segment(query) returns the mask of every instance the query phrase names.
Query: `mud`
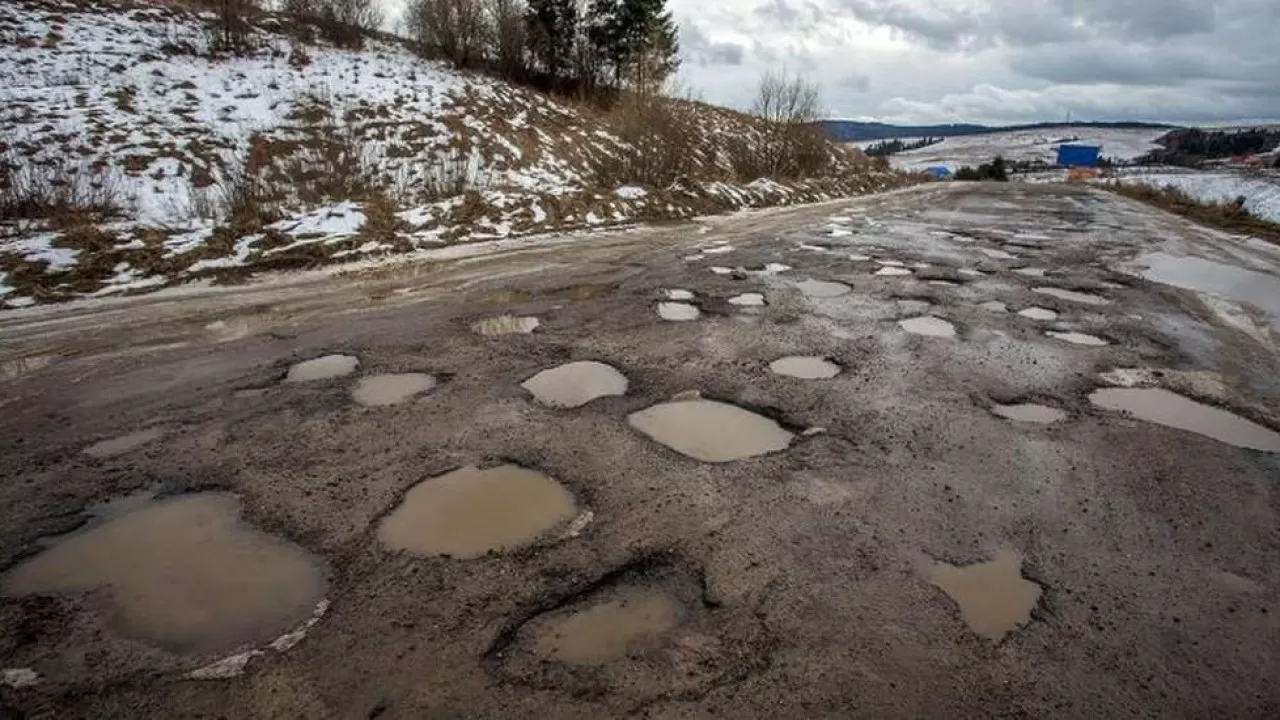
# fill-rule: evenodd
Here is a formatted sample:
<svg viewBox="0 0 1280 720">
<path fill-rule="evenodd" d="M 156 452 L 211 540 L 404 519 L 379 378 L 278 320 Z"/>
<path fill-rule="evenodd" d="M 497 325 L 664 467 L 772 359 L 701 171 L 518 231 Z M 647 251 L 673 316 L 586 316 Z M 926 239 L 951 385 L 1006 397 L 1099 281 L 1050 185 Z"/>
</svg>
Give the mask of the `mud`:
<svg viewBox="0 0 1280 720">
<path fill-rule="evenodd" d="M 543 370 L 522 383 L 522 387 L 535 397 L 540 403 L 553 407 L 566 408 L 579 407 L 601 397 L 626 395 L 628 380 L 621 372 L 609 365 L 594 361 L 578 361 Z"/>
<path fill-rule="evenodd" d="M 943 319 L 931 316 L 920 316 L 901 320 L 897 323 L 902 329 L 909 333 L 931 337 L 952 338 L 956 336 L 955 325 Z"/>
<path fill-rule="evenodd" d="M 773 361 L 769 366 L 770 370 L 775 374 L 802 379 L 831 379 L 840 373 L 840 366 L 824 358 L 815 356 L 789 356 Z"/>
<path fill-rule="evenodd" d="M 1101 306 L 1111 304 L 1110 300 L 1101 296 L 1089 293 L 1053 287 L 1035 287 L 1032 291 L 1041 294 L 1072 302 L 1095 306 Z"/>
<path fill-rule="evenodd" d="M 999 551 L 993 560 L 960 567 L 941 562 L 933 568 L 930 574 L 930 581 L 945 592 L 956 604 L 964 621 L 973 632 L 988 640 L 999 642 L 1009 633 L 1028 623 L 1042 593 L 1040 586 L 1024 578 L 1021 573 L 1022 556 L 1017 552 Z"/>
<path fill-rule="evenodd" d="M 533 641 L 537 654 L 547 659 L 577 665 L 597 665 L 624 657 L 642 643 L 656 641 L 678 625 L 684 612 L 680 602 L 662 590 L 648 590 L 633 593 L 595 605 L 545 623 L 533 630 Z"/>
<path fill-rule="evenodd" d="M 471 324 L 472 331 L 482 336 L 489 337 L 497 337 L 516 334 L 530 334 L 542 324 L 538 317 L 526 316 L 501 315 L 496 317 L 486 318 Z"/>
<path fill-rule="evenodd" d="M 1001 417 L 1019 422 L 1038 423 L 1046 424 L 1058 422 L 1066 418 L 1066 413 L 1059 409 L 1043 405 L 1031 403 L 1012 405 L 996 405 L 992 406 L 992 412 Z"/>
<path fill-rule="evenodd" d="M 163 438 L 168 431 L 163 427 L 153 427 L 95 443 L 85 448 L 83 452 L 89 456 L 101 459 L 113 458 L 133 451 Z"/>
<path fill-rule="evenodd" d="M 655 441 L 680 453 L 704 462 L 719 463 L 735 461 L 787 449 L 794 435 L 770 419 L 727 403 L 698 399 L 663 403 L 629 415 L 628 422 L 634 428 Z"/>
<path fill-rule="evenodd" d="M 1065 342 L 1077 345 L 1096 347 L 1106 346 L 1110 344 L 1108 340 L 1091 334 L 1073 331 L 1046 331 L 1046 336 Z"/>
<path fill-rule="evenodd" d="M 1090 402 L 1103 409 L 1120 412 L 1141 420 L 1196 433 L 1231 445 L 1280 454 L 1280 432 L 1276 432 L 1230 412 L 1194 401 L 1172 392 L 1159 388 L 1103 388 L 1089 395 Z"/>
<path fill-rule="evenodd" d="M 811 279 L 807 279 L 796 283 L 796 287 L 807 297 L 814 298 L 832 298 L 847 294 L 851 291 L 850 287 L 842 283 Z"/>
<path fill-rule="evenodd" d="M 431 390 L 436 386 L 437 382 L 432 375 L 420 373 L 374 375 L 360 378 L 352 392 L 352 399 L 360 405 L 371 407 L 379 407 L 400 404 Z"/>
<path fill-rule="evenodd" d="M 346 376 L 355 371 L 359 365 L 358 358 L 348 355 L 335 354 L 321 357 L 297 363 L 290 368 L 284 381 L 292 383 L 308 382 L 329 379 Z"/>
</svg>

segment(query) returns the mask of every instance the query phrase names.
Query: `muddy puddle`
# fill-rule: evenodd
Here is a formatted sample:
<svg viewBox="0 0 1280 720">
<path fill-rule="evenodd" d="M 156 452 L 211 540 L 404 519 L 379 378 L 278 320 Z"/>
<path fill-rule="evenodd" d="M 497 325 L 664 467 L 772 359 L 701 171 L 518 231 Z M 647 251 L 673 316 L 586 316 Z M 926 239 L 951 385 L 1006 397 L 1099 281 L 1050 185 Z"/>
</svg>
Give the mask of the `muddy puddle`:
<svg viewBox="0 0 1280 720">
<path fill-rule="evenodd" d="M 446 556 L 465 559 L 479 557 L 491 552 L 508 551 L 529 545 L 554 528 L 573 519 L 577 505 L 572 494 L 557 481 L 539 472 L 513 465 L 504 465 L 483 470 L 468 466 L 421 482 L 408 491 L 399 505 L 379 525 L 378 538 L 389 549 L 427 556 Z"/>
<path fill-rule="evenodd" d="M 774 361 L 769 365 L 769 369 L 775 374 L 802 379 L 828 379 L 836 376 L 841 370 L 840 366 L 819 356 L 787 356 Z"/>
<path fill-rule="evenodd" d="M 626 395 L 628 380 L 624 375 L 612 366 L 597 361 L 580 361 L 565 364 L 539 372 L 521 384 L 539 402 L 550 407 L 565 408 L 579 407 L 601 397 Z"/>
<path fill-rule="evenodd" d="M 952 338 L 956 337 L 956 330 L 953 324 L 943 319 L 932 316 L 923 316 L 899 320 L 898 325 L 908 333 L 933 337 Z"/>
<path fill-rule="evenodd" d="M 912 272 L 909 268 L 894 266 L 883 266 L 873 274 L 877 276 L 907 276 L 912 274 Z"/>
<path fill-rule="evenodd" d="M 1196 433 L 1234 446 L 1280 454 L 1280 433 L 1227 411 L 1197 402 L 1162 388 L 1103 388 L 1090 394 L 1089 399 L 1094 405 L 1103 409 L 1121 412 L 1141 420 Z"/>
<path fill-rule="evenodd" d="M 1053 287 L 1034 287 L 1034 292 L 1068 301 L 1095 306 L 1107 305 L 1111 303 L 1109 299 L 1101 296 L 1089 293 Z"/>
<path fill-rule="evenodd" d="M 1188 256 L 1176 256 L 1160 252 L 1143 254 L 1132 262 L 1145 267 L 1141 274 L 1145 279 L 1195 291 L 1220 295 L 1256 306 L 1270 315 L 1274 327 L 1280 328 L 1280 279 L 1275 275 L 1211 261 L 1203 258 Z"/>
<path fill-rule="evenodd" d="M 592 605 L 573 613 L 550 617 L 531 629 L 531 639 L 535 653 L 546 659 L 573 665 L 597 665 L 607 663 L 641 651 L 644 646 L 660 642 L 663 636 L 678 626 L 685 613 L 683 605 L 672 595 L 659 588 L 633 590 L 618 597 Z"/>
<path fill-rule="evenodd" d="M 850 292 L 851 287 L 842 283 L 825 281 L 813 279 L 807 279 L 795 284 L 805 297 L 818 298 L 828 298 L 841 296 Z"/>
<path fill-rule="evenodd" d="M 998 313 L 1008 313 L 1008 306 L 1004 302 L 992 300 L 982 303 L 978 306 L 982 309 L 989 312 Z"/>
<path fill-rule="evenodd" d="M 536 317 L 526 316 L 501 315 L 476 321 L 471 326 L 471 330 L 477 334 L 487 337 L 495 337 L 516 334 L 527 334 L 531 333 L 540 326 L 540 320 Z"/>
<path fill-rule="evenodd" d="M 699 308 L 690 304 L 678 302 L 659 302 L 656 309 L 658 315 L 664 320 L 677 322 L 697 320 L 701 314 Z"/>
<path fill-rule="evenodd" d="M 353 400 L 363 406 L 376 407 L 393 405 L 405 402 L 434 388 L 438 382 L 432 375 L 420 373 L 374 375 L 361 378 L 351 392 Z"/>
<path fill-rule="evenodd" d="M 106 459 L 116 457 L 130 452 L 164 437 L 167 431 L 165 427 L 153 427 L 96 443 L 85 448 L 83 452 L 93 458 Z"/>
<path fill-rule="evenodd" d="M 704 462 L 719 463 L 744 459 L 787 449 L 794 436 L 771 419 L 727 403 L 701 399 L 691 399 L 662 403 L 628 415 L 628 422 L 633 428 L 657 442 L 685 455 Z"/>
<path fill-rule="evenodd" d="M 1030 277 L 1044 277 L 1046 273 L 1046 268 L 1030 267 L 1024 267 L 1014 270 L 1015 273 Z"/>
<path fill-rule="evenodd" d="M 1066 413 L 1056 408 L 1039 404 L 1029 403 L 1005 405 L 996 404 L 991 408 L 991 412 L 996 415 L 1013 421 L 1048 424 L 1058 422 L 1066 418 Z"/>
<path fill-rule="evenodd" d="M 1045 308 L 1034 306 L 1023 309 L 1016 314 L 1029 319 L 1040 321 L 1052 321 L 1057 319 L 1058 313 L 1052 310 Z"/>
<path fill-rule="evenodd" d="M 681 289 L 669 289 L 664 292 L 667 299 L 677 301 L 689 301 L 694 299 L 694 294 L 692 291 Z"/>
<path fill-rule="evenodd" d="M 963 620 L 974 633 L 997 643 L 1007 634 L 1030 621 L 1030 615 L 1039 600 L 1042 591 L 1039 585 L 1024 578 L 1021 573 L 1022 556 L 1017 552 L 1001 551 L 991 561 L 962 566 L 939 563 L 931 569 L 930 582 L 944 591 L 959 607 Z"/>
<path fill-rule="evenodd" d="M 294 544 L 249 527 L 240 520 L 240 502 L 233 494 L 203 493 L 152 501 L 147 497 L 118 503 L 108 518 L 70 535 L 52 539 L 48 548 L 10 572 L 3 582 L 3 595 L 74 594 L 100 590 L 109 603 L 109 623 L 123 635 L 177 651 L 206 652 L 232 649 L 244 643 L 270 639 L 309 616 L 325 588 L 324 572 L 310 554 Z"/>
<path fill-rule="evenodd" d="M 339 354 L 333 354 L 297 363 L 290 367 L 284 382 L 307 382 L 334 378 L 348 375 L 355 371 L 359 365 L 359 360 L 354 356 Z"/>
<path fill-rule="evenodd" d="M 1072 331 L 1047 331 L 1045 334 L 1049 337 L 1073 344 L 1094 347 L 1099 347 L 1109 345 L 1109 341 L 1103 338 L 1090 334 Z"/>
<path fill-rule="evenodd" d="M 728 303 L 736 306 L 745 307 L 757 307 L 765 305 L 764 295 L 761 293 L 742 293 L 728 299 Z"/>
<path fill-rule="evenodd" d="M 986 248 L 977 248 L 981 253 L 992 259 L 1005 260 L 1014 260 L 1018 259 L 1018 256 L 1003 250 Z"/>
</svg>

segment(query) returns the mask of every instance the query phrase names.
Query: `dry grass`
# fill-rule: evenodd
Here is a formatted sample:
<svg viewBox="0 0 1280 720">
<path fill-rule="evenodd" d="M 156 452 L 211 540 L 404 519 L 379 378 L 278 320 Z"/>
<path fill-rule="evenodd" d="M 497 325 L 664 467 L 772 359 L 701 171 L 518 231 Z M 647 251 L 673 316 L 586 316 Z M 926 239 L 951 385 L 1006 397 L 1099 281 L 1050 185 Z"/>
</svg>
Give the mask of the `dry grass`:
<svg viewBox="0 0 1280 720">
<path fill-rule="evenodd" d="M 1199 201 L 1173 187 L 1157 188 L 1145 185 L 1111 182 L 1103 186 L 1110 191 L 1172 212 L 1203 224 L 1234 232 L 1261 238 L 1280 245 L 1280 223 L 1257 217 L 1244 208 L 1231 203 L 1216 204 Z"/>
<path fill-rule="evenodd" d="M 9 155 L 0 158 L 0 221 L 49 220 L 60 226 L 82 224 L 123 214 L 127 207 L 117 178 L 113 174 L 76 167 L 64 167 L 60 164 L 37 165 Z"/>
</svg>

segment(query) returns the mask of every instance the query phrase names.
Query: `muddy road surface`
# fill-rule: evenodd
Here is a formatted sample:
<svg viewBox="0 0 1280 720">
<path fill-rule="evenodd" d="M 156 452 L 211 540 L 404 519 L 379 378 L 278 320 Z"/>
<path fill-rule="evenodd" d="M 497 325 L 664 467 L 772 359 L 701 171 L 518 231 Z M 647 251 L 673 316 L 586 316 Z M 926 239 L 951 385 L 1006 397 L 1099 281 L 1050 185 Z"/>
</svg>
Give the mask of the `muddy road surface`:
<svg viewBox="0 0 1280 720">
<path fill-rule="evenodd" d="M 0 716 L 68 718 L 683 718 L 1280 717 L 1280 358 L 1280 248 L 1207 230 L 1100 191 L 1066 186 L 939 184 L 874 197 L 651 228 L 447 249 L 405 263 L 0 315 Z"/>
</svg>

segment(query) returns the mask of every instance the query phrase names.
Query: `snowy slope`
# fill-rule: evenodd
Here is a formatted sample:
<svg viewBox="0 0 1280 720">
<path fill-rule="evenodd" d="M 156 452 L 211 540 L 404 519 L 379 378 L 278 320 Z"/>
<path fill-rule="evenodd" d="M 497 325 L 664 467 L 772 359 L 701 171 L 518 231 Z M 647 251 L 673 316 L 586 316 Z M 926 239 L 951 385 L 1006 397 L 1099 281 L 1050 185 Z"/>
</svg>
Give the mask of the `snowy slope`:
<svg viewBox="0 0 1280 720">
<path fill-rule="evenodd" d="M 1065 126 L 945 138 L 943 142 L 890 156 L 894 167 L 910 170 L 918 170 L 935 165 L 944 165 L 954 169 L 967 165 L 975 167 L 999 155 L 1010 161 L 1032 162 L 1038 160 L 1051 163 L 1056 161 L 1057 148 L 1063 140 L 1078 137 L 1080 142 L 1097 142 L 1103 146 L 1102 156 L 1129 161 L 1160 147 L 1153 142 L 1168 130 L 1144 128 L 1130 129 Z"/>
<path fill-rule="evenodd" d="M 1146 185 L 1157 188 L 1172 187 L 1199 201 L 1214 203 L 1229 203 L 1240 197 L 1245 197 L 1245 207 L 1252 215 L 1280 223 L 1280 174 L 1273 171 L 1248 173 L 1229 170 L 1208 170 L 1202 171 L 1155 169 L 1151 170 L 1130 170 L 1117 177 L 1120 182 Z"/>
</svg>

